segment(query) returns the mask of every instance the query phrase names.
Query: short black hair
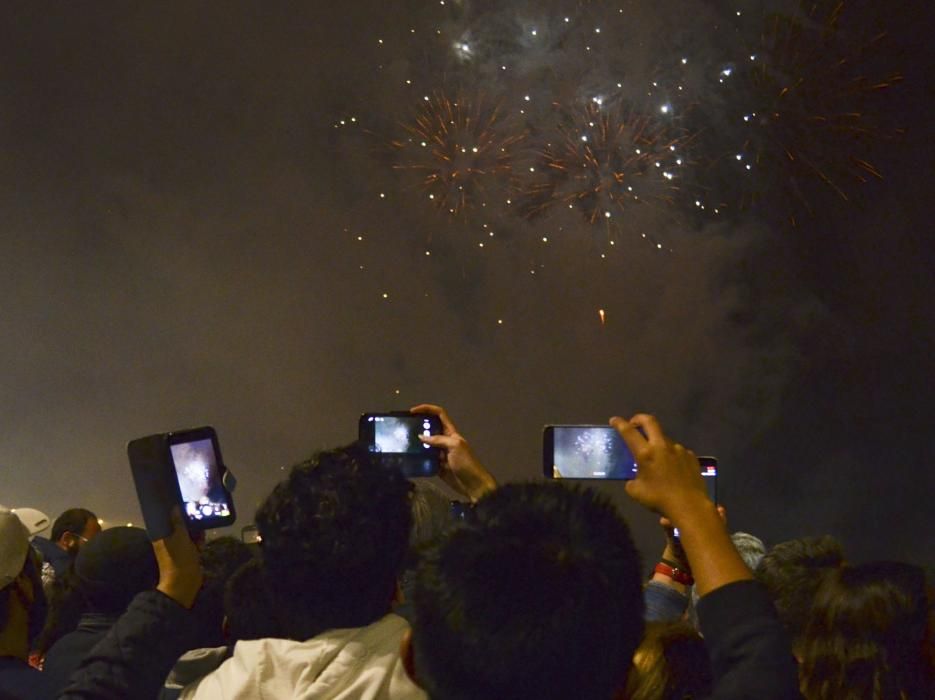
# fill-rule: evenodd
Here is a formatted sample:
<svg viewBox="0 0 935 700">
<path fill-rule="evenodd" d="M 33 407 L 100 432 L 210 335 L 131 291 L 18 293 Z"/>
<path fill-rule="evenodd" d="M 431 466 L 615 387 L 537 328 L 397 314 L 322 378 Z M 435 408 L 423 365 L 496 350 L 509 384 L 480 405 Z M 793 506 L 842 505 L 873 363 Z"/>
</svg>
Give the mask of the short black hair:
<svg viewBox="0 0 935 700">
<path fill-rule="evenodd" d="M 223 536 L 206 543 L 201 552 L 201 563 L 204 574 L 204 582 L 197 598 L 193 611 L 199 621 L 200 635 L 200 645 L 206 647 L 223 646 L 224 596 L 225 588 L 229 579 L 240 567 L 253 558 L 250 548 L 240 540 L 230 536 Z"/>
<path fill-rule="evenodd" d="M 283 636 L 263 579 L 261 563 L 258 559 L 252 559 L 240 567 L 227 582 L 224 593 L 224 605 L 228 635 L 227 641 L 230 645 L 237 641 L 267 638 L 278 638 Z"/>
<path fill-rule="evenodd" d="M 798 538 L 777 544 L 763 557 L 755 571 L 755 578 L 764 584 L 773 600 L 779 619 L 786 628 L 795 646 L 800 642 L 806 628 L 815 596 L 826 576 L 841 567 L 845 561 L 841 543 L 829 535 Z"/>
<path fill-rule="evenodd" d="M 353 445 L 319 453 L 294 467 L 287 479 L 277 485 L 256 513 L 256 523 L 261 540 L 262 561 L 267 588 L 276 603 L 282 628 L 289 637 L 304 640 L 332 628 L 367 626 L 388 613 L 408 541 L 411 521 L 410 485 L 399 470 L 378 465 L 360 445 Z"/>
<path fill-rule="evenodd" d="M 58 542 L 65 533 L 69 532 L 79 535 L 83 532 L 89 520 L 97 520 L 97 516 L 92 512 L 84 508 L 72 508 L 65 511 L 54 521 L 50 535 L 51 542 Z"/>
<path fill-rule="evenodd" d="M 433 700 L 465 700 L 527 698 L 608 698 L 625 683 L 631 660 L 644 631 L 641 564 L 628 527 L 609 500 L 589 490 L 557 483 L 506 485 L 481 500 L 470 517 L 427 553 L 419 568 L 414 593 L 413 643 L 416 675 Z"/>
</svg>

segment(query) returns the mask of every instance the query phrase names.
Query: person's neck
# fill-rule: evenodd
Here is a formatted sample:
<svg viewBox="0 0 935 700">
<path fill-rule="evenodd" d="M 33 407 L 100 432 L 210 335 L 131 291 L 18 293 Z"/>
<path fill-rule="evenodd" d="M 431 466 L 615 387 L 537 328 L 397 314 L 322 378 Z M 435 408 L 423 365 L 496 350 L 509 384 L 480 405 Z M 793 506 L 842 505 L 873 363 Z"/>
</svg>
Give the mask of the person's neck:
<svg viewBox="0 0 935 700">
<path fill-rule="evenodd" d="M 27 662 L 29 653 L 28 635 L 28 622 L 27 613 L 19 603 L 11 600 L 7 624 L 0 632 L 0 657 L 13 657 Z"/>
</svg>

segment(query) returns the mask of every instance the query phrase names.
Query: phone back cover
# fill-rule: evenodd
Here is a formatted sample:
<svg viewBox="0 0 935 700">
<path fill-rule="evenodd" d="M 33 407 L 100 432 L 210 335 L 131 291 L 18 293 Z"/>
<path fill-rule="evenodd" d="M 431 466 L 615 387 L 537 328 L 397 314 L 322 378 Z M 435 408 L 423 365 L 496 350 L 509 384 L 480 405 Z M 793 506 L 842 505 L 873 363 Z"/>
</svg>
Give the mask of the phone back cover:
<svg viewBox="0 0 935 700">
<path fill-rule="evenodd" d="M 165 434 L 157 434 L 133 440 L 128 444 L 127 451 L 135 486 L 147 533 L 152 541 L 168 537 L 172 531 L 170 515 L 171 508 L 179 501 L 172 489 L 177 488 L 171 479 L 167 478 L 169 471 L 168 459 L 170 454 Z"/>
</svg>

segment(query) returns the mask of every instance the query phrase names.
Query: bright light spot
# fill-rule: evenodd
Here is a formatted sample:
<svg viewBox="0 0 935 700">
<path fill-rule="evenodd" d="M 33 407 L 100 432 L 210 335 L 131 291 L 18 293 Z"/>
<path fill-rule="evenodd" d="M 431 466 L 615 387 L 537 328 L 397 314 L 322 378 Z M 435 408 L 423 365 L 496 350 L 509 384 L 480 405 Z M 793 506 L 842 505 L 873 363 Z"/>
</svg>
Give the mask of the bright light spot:
<svg viewBox="0 0 935 700">
<path fill-rule="evenodd" d="M 742 159 L 742 154 L 736 154 L 735 157 L 737 161 L 743 160 Z"/>
<path fill-rule="evenodd" d="M 431 254 L 431 252 L 427 250 L 426 249 L 425 254 L 426 256 L 430 256 Z"/>
<path fill-rule="evenodd" d="M 429 194 L 429 199 L 434 200 L 434 194 Z"/>
<path fill-rule="evenodd" d="M 533 36 L 537 36 L 537 31 L 536 29 L 532 29 L 531 31 L 531 35 Z"/>
<path fill-rule="evenodd" d="M 531 99 L 529 95 L 525 95 L 524 98 L 524 100 L 528 102 Z"/>
<path fill-rule="evenodd" d="M 635 153 L 638 155 L 642 154 L 641 153 L 641 149 L 637 148 L 636 150 L 635 148 Z"/>
<path fill-rule="evenodd" d="M 698 200 L 695 201 L 695 206 L 698 207 L 700 207 L 701 206 L 701 202 Z"/>
<path fill-rule="evenodd" d="M 751 118 L 749 115 L 745 115 L 743 118 L 744 122 L 749 122 Z"/>
<path fill-rule="evenodd" d="M 482 242 L 481 242 L 478 244 L 480 248 L 483 248 L 484 247 L 484 243 Z"/>
<path fill-rule="evenodd" d="M 420 143 L 421 147 L 426 147 L 427 145 L 428 144 L 424 141 L 423 141 L 421 142 Z"/>
<path fill-rule="evenodd" d="M 501 325 L 503 324 L 503 320 L 502 319 L 498 319 L 497 323 L 499 324 L 497 325 Z"/>
<path fill-rule="evenodd" d="M 604 216 L 609 219 L 612 215 L 610 211 L 605 211 Z"/>
<path fill-rule="evenodd" d="M 501 69 L 505 71 L 506 69 L 507 71 L 507 67 L 504 64 L 503 66 L 502 64 Z"/>
<path fill-rule="evenodd" d="M 535 172 L 535 168 L 534 167 L 530 167 L 529 170 L 531 172 Z"/>
<path fill-rule="evenodd" d="M 358 237 L 357 235 L 357 240 L 360 241 L 364 240 L 363 239 L 363 236 L 359 235 Z"/>
<path fill-rule="evenodd" d="M 424 96 L 424 101 L 429 101 L 429 96 Z"/>
<path fill-rule="evenodd" d="M 564 21 L 565 23 L 569 23 L 570 22 L 570 18 L 568 17 L 564 17 Z"/>
<path fill-rule="evenodd" d="M 387 295 L 389 294 L 385 292 L 382 294 L 382 298 L 387 299 L 389 295 Z"/>
<path fill-rule="evenodd" d="M 663 175 L 667 180 L 672 180 L 674 176 L 670 173 L 664 170 Z"/>
<path fill-rule="evenodd" d="M 683 57 L 681 60 L 681 62 L 683 65 L 687 64 L 688 60 L 688 59 Z"/>
<path fill-rule="evenodd" d="M 665 104 L 660 107 L 660 111 L 664 114 L 668 114 L 671 110 L 671 106 L 669 104 Z"/>
<path fill-rule="evenodd" d="M 478 152 L 478 148 L 475 146 L 476 147 L 472 147 L 472 149 L 471 149 L 473 153 L 477 153 Z"/>
<path fill-rule="evenodd" d="M 618 88 L 622 88 L 622 83 L 619 82 L 616 84 Z"/>
<path fill-rule="evenodd" d="M 676 160 L 676 164 L 678 165 L 682 165 L 683 162 L 681 158 L 680 158 Z"/>
<path fill-rule="evenodd" d="M 599 34 L 601 31 L 599 27 L 597 28 L 595 28 L 595 33 Z"/>
<path fill-rule="evenodd" d="M 384 43 L 382 39 L 378 39 L 378 44 L 382 44 L 381 45 Z"/>
<path fill-rule="evenodd" d="M 748 165 L 747 163 L 746 168 L 749 172 L 752 168 L 753 167 L 749 164 Z"/>
<path fill-rule="evenodd" d="M 752 55 L 750 55 L 750 61 L 755 61 L 756 59 L 756 55 L 754 54 Z"/>
<path fill-rule="evenodd" d="M 548 242 L 548 238 L 546 237 L 542 237 L 542 242 L 546 243 Z"/>
<path fill-rule="evenodd" d="M 581 141 L 586 142 L 588 141 L 588 139 L 587 135 L 583 135 L 580 137 Z"/>
<path fill-rule="evenodd" d="M 670 145 L 669 149 L 672 153 L 673 152 L 676 150 L 674 145 Z"/>
<path fill-rule="evenodd" d="M 385 198 L 385 193 L 380 193 L 380 195 L 379 195 L 381 199 Z"/>
<path fill-rule="evenodd" d="M 662 244 L 660 243 L 661 244 L 657 244 L 657 248 L 660 249 L 662 249 Z"/>
</svg>

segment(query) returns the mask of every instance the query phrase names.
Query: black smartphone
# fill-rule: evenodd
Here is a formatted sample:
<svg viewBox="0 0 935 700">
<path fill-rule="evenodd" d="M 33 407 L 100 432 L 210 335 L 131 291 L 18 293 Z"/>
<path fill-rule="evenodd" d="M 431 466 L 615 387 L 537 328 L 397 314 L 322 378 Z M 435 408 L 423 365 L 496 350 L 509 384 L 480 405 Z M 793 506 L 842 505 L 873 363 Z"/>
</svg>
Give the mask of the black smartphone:
<svg viewBox="0 0 935 700">
<path fill-rule="evenodd" d="M 546 425 L 543 431 L 543 474 L 546 478 L 563 479 L 591 479 L 630 480 L 636 477 L 636 462 L 628 447 L 615 428 L 603 425 Z"/>
<path fill-rule="evenodd" d="M 440 418 L 432 414 L 415 414 L 404 411 L 393 412 L 370 412 L 362 414 L 359 420 L 359 440 L 371 454 L 376 461 L 384 465 L 400 468 L 407 478 L 435 476 L 439 471 L 441 451 L 422 442 L 420 436 L 442 435 L 443 430 Z"/>
<path fill-rule="evenodd" d="M 718 474 L 718 458 L 711 456 L 697 457 L 701 468 L 701 473 L 706 486 L 708 495 L 712 502 L 718 504 L 717 478 Z M 673 536 L 677 541 L 680 536 L 678 528 L 673 528 Z"/>
<path fill-rule="evenodd" d="M 169 536 L 172 530 L 169 514 L 174 506 L 179 505 L 189 530 L 197 531 L 232 525 L 236 519 L 233 497 L 225 484 L 226 467 L 223 462 L 216 433 L 210 426 L 196 429 L 151 435 L 131 441 L 127 449 L 132 473 L 147 530 L 153 540 Z"/>
</svg>

